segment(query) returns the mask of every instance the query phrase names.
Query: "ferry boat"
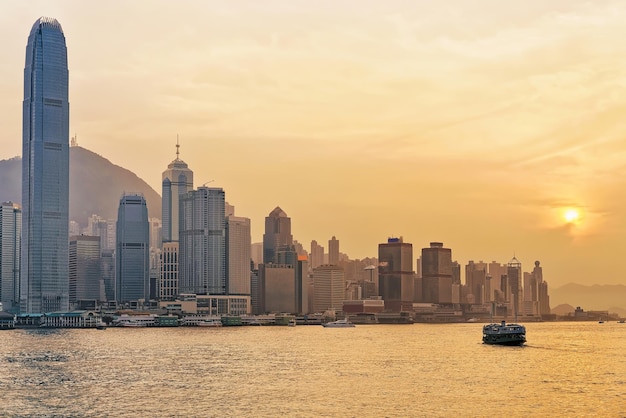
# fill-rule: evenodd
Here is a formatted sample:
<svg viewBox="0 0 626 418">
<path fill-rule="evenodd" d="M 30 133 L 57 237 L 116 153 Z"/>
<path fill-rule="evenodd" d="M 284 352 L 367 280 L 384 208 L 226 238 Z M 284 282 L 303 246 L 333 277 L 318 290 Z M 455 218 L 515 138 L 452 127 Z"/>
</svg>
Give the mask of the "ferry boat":
<svg viewBox="0 0 626 418">
<path fill-rule="evenodd" d="M 514 324 L 507 324 L 504 320 L 499 324 L 494 324 L 496 323 L 488 324 L 483 326 L 483 343 L 495 345 L 523 345 L 526 341 L 525 335 L 526 331 L 524 325 Z"/>
<path fill-rule="evenodd" d="M 195 326 L 202 327 L 222 327 L 223 325 L 221 321 L 222 320 L 215 319 L 217 320 L 210 320 L 198 321 Z"/>
<path fill-rule="evenodd" d="M 355 325 L 347 319 L 340 319 L 342 320 L 338 320 L 331 322 L 321 324 L 325 327 L 332 328 L 340 328 L 355 327 Z"/>
</svg>

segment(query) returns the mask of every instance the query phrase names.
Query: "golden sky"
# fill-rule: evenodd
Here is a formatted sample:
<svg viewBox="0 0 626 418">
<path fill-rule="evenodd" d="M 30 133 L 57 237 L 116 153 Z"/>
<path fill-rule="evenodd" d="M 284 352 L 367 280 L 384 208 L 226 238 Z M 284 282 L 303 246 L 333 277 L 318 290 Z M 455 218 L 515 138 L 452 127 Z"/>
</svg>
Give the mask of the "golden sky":
<svg viewBox="0 0 626 418">
<path fill-rule="evenodd" d="M 223 187 L 238 216 L 251 217 L 253 241 L 261 241 L 265 216 L 278 205 L 292 218 L 293 236 L 308 248 L 312 238 L 325 245 L 334 234 L 340 241 L 340 250 L 355 258 L 377 255 L 377 245 L 393 235 L 413 243 L 415 256 L 432 241 L 442 241 L 463 266 L 470 260 L 507 262 L 515 254 L 528 272 L 539 259 L 551 287 L 571 282 L 617 284 L 626 282 L 626 264 L 622 259 L 626 224 L 626 3 L 621 0 L 591 1 L 563 0 L 514 2 L 497 0 L 399 1 L 103 1 L 0 1 L 0 127 L 0 160 L 21 154 L 24 49 L 31 26 L 39 16 L 57 17 L 66 34 L 70 74 L 70 126 L 80 145 L 139 175 L 160 193 L 161 174 L 175 155 L 176 135 L 180 136 L 181 156 L 195 173 L 195 187 L 213 179 L 211 186 Z"/>
</svg>

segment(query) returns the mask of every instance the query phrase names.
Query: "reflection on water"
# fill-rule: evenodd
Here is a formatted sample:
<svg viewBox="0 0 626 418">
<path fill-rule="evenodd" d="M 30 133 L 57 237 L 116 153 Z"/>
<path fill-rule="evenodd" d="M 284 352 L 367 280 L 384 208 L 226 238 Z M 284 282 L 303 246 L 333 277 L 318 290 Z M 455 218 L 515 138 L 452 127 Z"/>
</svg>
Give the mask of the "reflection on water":
<svg viewBox="0 0 626 418">
<path fill-rule="evenodd" d="M 489 346 L 481 343 L 482 324 L 414 325 L 374 325 L 343 329 L 328 329 L 318 326 L 217 328 L 108 329 L 104 332 L 93 330 L 15 330 L 0 333 L 0 394 L 1 416 L 296 416 L 300 417 L 337 416 L 537 416 L 556 415 L 579 416 L 626 416 L 626 325 L 614 323 L 527 323 L 527 345 L 522 347 Z"/>
</svg>

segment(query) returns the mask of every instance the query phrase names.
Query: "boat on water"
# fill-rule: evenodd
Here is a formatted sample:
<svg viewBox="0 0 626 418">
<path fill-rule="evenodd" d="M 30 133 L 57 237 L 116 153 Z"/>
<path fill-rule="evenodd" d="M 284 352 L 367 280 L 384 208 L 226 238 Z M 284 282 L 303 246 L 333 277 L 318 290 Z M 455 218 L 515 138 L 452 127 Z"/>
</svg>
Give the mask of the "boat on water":
<svg viewBox="0 0 626 418">
<path fill-rule="evenodd" d="M 221 321 L 219 320 L 205 320 L 203 321 L 198 321 L 196 324 L 196 326 L 201 327 L 222 327 L 223 325 Z"/>
<path fill-rule="evenodd" d="M 342 320 L 338 320 L 330 322 L 325 323 L 321 324 L 325 327 L 332 328 L 342 328 L 355 327 L 355 325 L 347 319 L 340 319 Z"/>
<path fill-rule="evenodd" d="M 147 325 L 146 323 L 138 321 L 129 320 L 127 321 L 123 321 L 119 322 L 119 326 L 124 327 L 134 327 L 132 328 L 139 327 L 146 327 Z"/>
<path fill-rule="evenodd" d="M 297 319 L 293 318 L 289 320 L 288 325 L 290 327 L 295 327 L 296 325 L 296 320 Z"/>
<path fill-rule="evenodd" d="M 526 341 L 526 328 L 522 325 L 512 323 L 508 324 L 503 320 L 500 324 L 492 323 L 483 326 L 483 343 L 495 345 L 508 345 L 512 346 L 517 345 L 523 345 Z"/>
</svg>

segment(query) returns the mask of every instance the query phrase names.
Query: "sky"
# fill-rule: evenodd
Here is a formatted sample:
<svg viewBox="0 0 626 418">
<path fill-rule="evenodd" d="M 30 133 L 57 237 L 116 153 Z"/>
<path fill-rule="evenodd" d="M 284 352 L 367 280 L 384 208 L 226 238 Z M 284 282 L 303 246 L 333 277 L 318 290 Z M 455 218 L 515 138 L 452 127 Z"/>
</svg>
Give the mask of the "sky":
<svg viewBox="0 0 626 418">
<path fill-rule="evenodd" d="M 175 157 L 177 137 L 180 144 L 180 156 L 194 172 L 194 186 L 224 187 L 227 201 L 236 207 L 236 215 L 251 218 L 253 243 L 262 240 L 265 217 L 278 205 L 292 218 L 292 235 L 308 249 L 313 238 L 328 250 L 328 240 L 336 235 L 342 251 L 353 259 L 376 256 L 378 244 L 397 236 L 413 244 L 414 258 L 432 241 L 443 242 L 461 266 L 472 260 L 507 262 L 516 255 L 525 271 L 531 271 L 535 260 L 541 261 L 546 282 L 557 287 L 572 282 L 584 284 L 626 284 L 626 263 L 622 260 L 626 230 L 626 25 L 626 2 L 565 0 L 509 2 L 499 0 L 397 1 L 133 1 L 4 1 L 0 2 L 0 160 L 20 155 L 25 47 L 31 26 L 41 16 L 55 17 L 62 25 L 66 38 L 70 76 L 70 129 L 78 144 L 137 174 L 160 193 L 161 174 Z"/>
</svg>

